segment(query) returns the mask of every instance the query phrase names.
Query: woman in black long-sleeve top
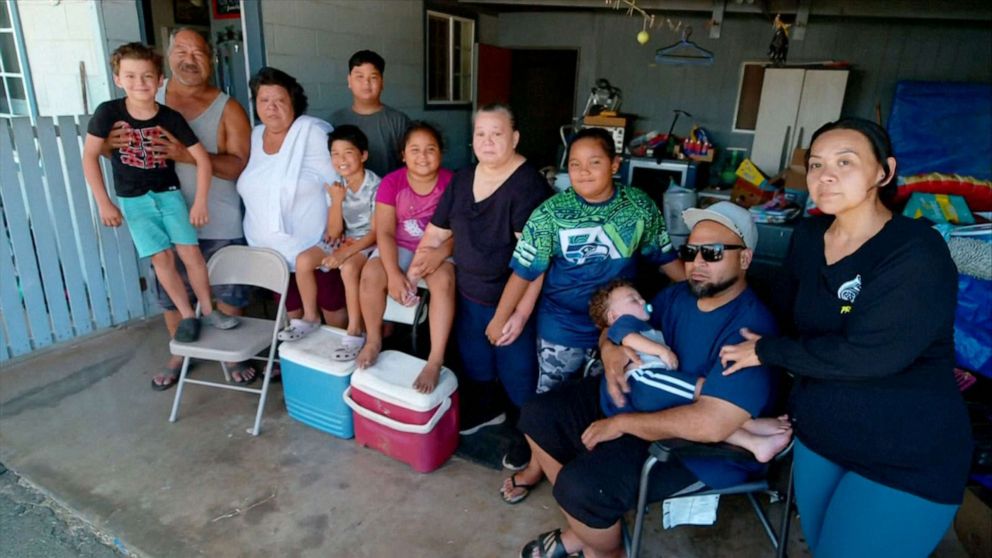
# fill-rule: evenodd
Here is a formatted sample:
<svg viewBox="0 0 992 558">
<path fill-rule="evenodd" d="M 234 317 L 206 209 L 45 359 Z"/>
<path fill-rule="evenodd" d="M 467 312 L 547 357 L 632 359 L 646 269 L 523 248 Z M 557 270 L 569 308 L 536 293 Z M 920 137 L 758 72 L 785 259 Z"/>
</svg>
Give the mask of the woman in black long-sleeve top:
<svg viewBox="0 0 992 558">
<path fill-rule="evenodd" d="M 808 158 L 807 182 L 811 196 L 825 216 L 808 219 L 797 228 L 787 264 L 794 332 L 792 337 L 764 338 L 748 333 L 746 342 L 721 350 L 727 373 L 758 364 L 783 367 L 796 376 L 790 406 L 796 436 L 795 483 L 803 529 L 811 551 L 818 557 L 926 556 L 937 546 L 960 504 L 969 467 L 972 444 L 967 414 L 954 380 L 953 324 L 956 301 L 957 272 L 942 238 L 925 223 L 894 214 L 881 202 L 894 187 L 896 164 L 886 132 L 874 123 L 857 118 L 827 124 L 814 134 Z"/>
</svg>

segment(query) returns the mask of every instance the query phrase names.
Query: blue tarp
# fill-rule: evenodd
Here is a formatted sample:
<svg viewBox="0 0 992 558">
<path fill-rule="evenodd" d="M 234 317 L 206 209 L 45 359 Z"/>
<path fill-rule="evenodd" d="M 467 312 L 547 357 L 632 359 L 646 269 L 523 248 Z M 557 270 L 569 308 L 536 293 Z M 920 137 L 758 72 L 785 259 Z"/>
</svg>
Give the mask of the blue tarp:
<svg viewBox="0 0 992 558">
<path fill-rule="evenodd" d="M 960 367 L 979 373 L 992 380 L 992 307 L 992 281 L 984 280 L 961 274 L 958 283 L 958 300 L 955 323 L 955 344 L 956 362 Z"/>
<path fill-rule="evenodd" d="M 936 172 L 969 176 L 985 180 L 992 178 L 992 84 L 902 81 L 897 84 L 888 126 L 899 168 L 898 175 L 903 176 Z"/>
</svg>

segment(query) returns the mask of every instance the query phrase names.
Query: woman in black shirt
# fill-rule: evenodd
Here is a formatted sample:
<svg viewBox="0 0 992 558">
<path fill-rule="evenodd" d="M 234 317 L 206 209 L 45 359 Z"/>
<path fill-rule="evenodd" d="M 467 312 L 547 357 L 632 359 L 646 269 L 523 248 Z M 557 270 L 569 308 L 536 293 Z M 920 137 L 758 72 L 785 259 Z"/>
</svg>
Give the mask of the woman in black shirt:
<svg viewBox="0 0 992 558">
<path fill-rule="evenodd" d="M 972 444 L 967 414 L 951 372 L 954 366 L 953 328 L 956 300 L 957 272 L 942 238 L 924 222 L 893 214 L 882 201 L 894 190 L 896 163 L 886 131 L 863 119 L 846 119 L 824 125 L 814 134 L 807 160 L 809 192 L 824 216 L 806 220 L 797 228 L 787 264 L 794 333 L 792 337 L 762 338 L 747 331 L 745 342 L 720 351 L 727 373 L 759 364 L 783 367 L 796 377 L 789 407 L 796 435 L 795 478 L 798 505 L 809 547 L 815 556 L 926 556 L 937 546 L 960 504 L 969 467 Z"/>
</svg>

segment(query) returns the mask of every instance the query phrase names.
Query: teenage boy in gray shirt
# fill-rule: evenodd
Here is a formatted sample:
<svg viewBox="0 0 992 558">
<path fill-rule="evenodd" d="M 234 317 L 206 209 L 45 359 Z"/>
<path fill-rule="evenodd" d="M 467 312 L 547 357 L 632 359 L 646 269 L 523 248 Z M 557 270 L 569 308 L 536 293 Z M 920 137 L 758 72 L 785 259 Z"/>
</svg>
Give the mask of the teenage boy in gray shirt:
<svg viewBox="0 0 992 558">
<path fill-rule="evenodd" d="M 362 50 L 353 54 L 349 60 L 348 86 L 354 98 L 351 107 L 343 108 L 332 114 L 330 121 L 336 127 L 347 124 L 356 126 L 368 137 L 369 149 L 369 156 L 365 166 L 381 177 L 403 165 L 400 153 L 400 142 L 411 120 L 406 114 L 382 103 L 381 98 L 385 61 L 379 54 L 370 50 Z"/>
</svg>

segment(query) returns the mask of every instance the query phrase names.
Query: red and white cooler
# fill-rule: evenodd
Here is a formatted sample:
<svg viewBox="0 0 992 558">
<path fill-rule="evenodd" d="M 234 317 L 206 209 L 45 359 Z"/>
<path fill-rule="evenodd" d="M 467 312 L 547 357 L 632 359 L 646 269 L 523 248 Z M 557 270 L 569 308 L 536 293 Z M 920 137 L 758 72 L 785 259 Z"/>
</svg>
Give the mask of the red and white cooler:
<svg viewBox="0 0 992 558">
<path fill-rule="evenodd" d="M 418 472 L 426 473 L 435 470 L 450 458 L 458 444 L 458 408 L 457 379 L 451 370 L 442 368 L 437 387 L 431 394 L 420 394 L 411 385 L 426 363 L 425 361 L 398 351 L 383 351 L 374 366 L 364 370 L 357 370 L 352 374 L 350 386 L 343 395 L 344 401 L 354 411 L 354 436 L 359 445 L 372 448 L 405 463 Z"/>
</svg>

